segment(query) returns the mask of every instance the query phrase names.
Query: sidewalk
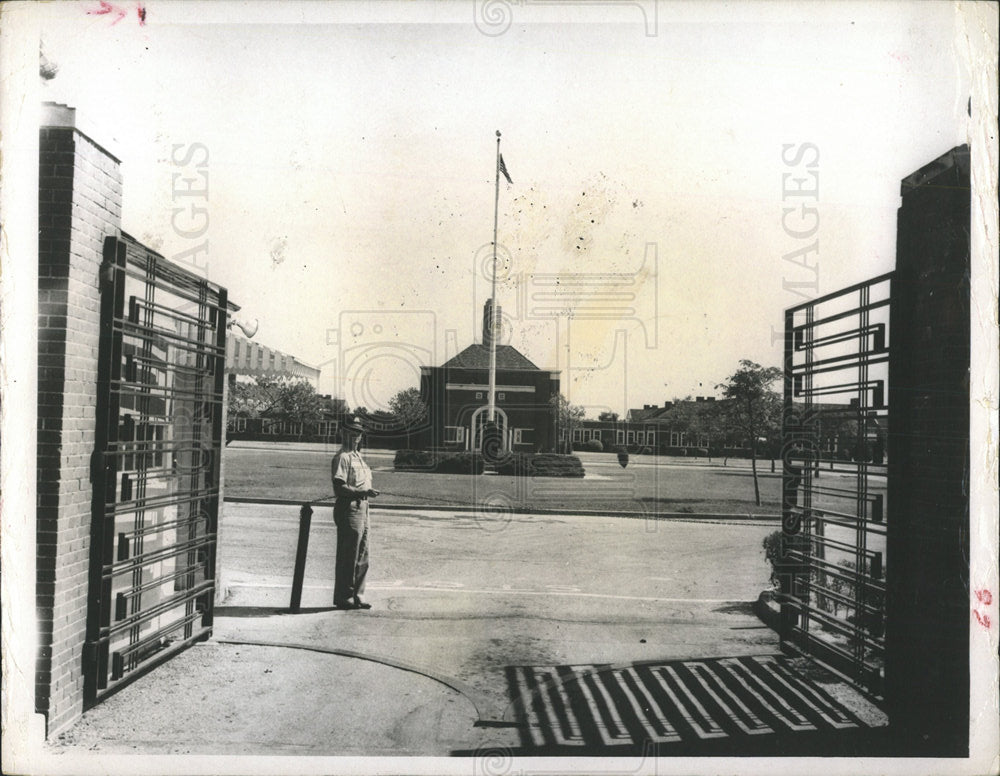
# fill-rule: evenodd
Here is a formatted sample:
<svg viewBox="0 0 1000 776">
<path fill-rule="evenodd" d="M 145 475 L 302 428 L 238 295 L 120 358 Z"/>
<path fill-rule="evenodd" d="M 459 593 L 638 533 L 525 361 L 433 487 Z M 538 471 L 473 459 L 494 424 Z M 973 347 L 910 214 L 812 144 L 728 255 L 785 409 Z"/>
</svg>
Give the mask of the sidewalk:
<svg viewBox="0 0 1000 776">
<path fill-rule="evenodd" d="M 88 754 L 402 756 L 448 756 L 492 750 L 514 753 L 629 753 L 649 735 L 673 747 L 753 747 L 777 737 L 745 734 L 746 723 L 732 698 L 705 711 L 703 724 L 720 731 L 703 741 L 683 717 L 710 703 L 699 683 L 712 676 L 744 679 L 778 715 L 756 732 L 772 732 L 791 718 L 765 693 L 785 693 L 781 702 L 798 709 L 826 736 L 843 715 L 855 738 L 885 724 L 883 715 L 842 682 L 812 671 L 821 689 L 790 694 L 781 688 L 799 681 L 777 662 L 777 635 L 754 616 L 752 604 L 759 589 L 757 558 L 742 559 L 771 527 L 755 525 L 660 524 L 652 534 L 639 521 L 519 515 L 490 532 L 466 516 L 393 512 L 381 516 L 372 551 L 382 572 L 369 582 L 370 611 L 346 612 L 329 609 L 332 591 L 323 570 L 331 568 L 334 546 L 324 519 L 315 519 L 300 614 L 287 614 L 297 512 L 293 506 L 228 505 L 222 552 L 228 596 L 217 609 L 213 636 L 142 677 L 85 714 L 83 720 L 47 748 L 58 759 Z M 573 559 L 578 568 L 571 576 L 552 557 Z M 616 541 L 622 557 L 606 558 L 608 541 Z M 705 554 L 718 559 L 718 569 L 705 565 Z"/>
</svg>

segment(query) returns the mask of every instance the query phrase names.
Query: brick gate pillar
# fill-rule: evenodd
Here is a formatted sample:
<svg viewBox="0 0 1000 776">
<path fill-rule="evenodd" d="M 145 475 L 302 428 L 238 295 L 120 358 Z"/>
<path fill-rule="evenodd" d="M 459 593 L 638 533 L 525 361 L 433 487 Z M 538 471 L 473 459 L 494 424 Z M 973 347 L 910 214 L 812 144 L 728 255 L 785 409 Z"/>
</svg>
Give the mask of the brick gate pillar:
<svg viewBox="0 0 1000 776">
<path fill-rule="evenodd" d="M 48 737 L 75 721 L 83 712 L 82 656 L 86 632 L 90 554 L 91 500 L 90 464 L 95 442 L 95 413 L 100 307 L 99 277 L 105 237 L 120 234 L 122 183 L 118 160 L 77 127 L 74 108 L 46 103 L 42 113 L 39 154 L 38 386 L 37 475 L 37 578 L 38 648 L 35 690 L 36 711 L 46 716 Z"/>
<path fill-rule="evenodd" d="M 970 679 L 969 660 L 969 512 L 970 218 L 971 214 L 969 148 L 961 145 L 922 168 L 902 181 L 902 204 L 898 212 L 897 253 L 891 303 L 890 400 L 888 449 L 887 598 L 885 692 L 891 727 L 908 738 L 910 745 L 936 755 L 968 756 Z"/>
</svg>

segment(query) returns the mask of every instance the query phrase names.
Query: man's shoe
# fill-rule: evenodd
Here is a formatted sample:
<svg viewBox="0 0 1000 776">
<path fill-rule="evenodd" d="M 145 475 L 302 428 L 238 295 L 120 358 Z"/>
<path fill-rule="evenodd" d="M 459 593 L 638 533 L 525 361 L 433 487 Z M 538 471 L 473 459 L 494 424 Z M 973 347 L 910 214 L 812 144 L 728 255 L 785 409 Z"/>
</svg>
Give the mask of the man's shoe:
<svg viewBox="0 0 1000 776">
<path fill-rule="evenodd" d="M 357 609 L 371 609 L 372 605 L 369 603 L 363 601 L 358 597 L 353 598 L 352 608 Z"/>
<path fill-rule="evenodd" d="M 338 610 L 347 610 L 355 608 L 351 601 L 334 601 L 334 608 Z"/>
</svg>

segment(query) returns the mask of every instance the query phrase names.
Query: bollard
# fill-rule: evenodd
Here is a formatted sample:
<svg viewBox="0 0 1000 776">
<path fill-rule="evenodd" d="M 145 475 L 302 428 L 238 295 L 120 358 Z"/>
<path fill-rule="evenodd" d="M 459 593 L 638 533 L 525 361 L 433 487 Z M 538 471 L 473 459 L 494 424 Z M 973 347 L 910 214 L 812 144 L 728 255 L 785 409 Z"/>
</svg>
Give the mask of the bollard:
<svg viewBox="0 0 1000 776">
<path fill-rule="evenodd" d="M 298 613 L 300 609 L 309 537 L 311 518 L 313 511 L 309 503 L 302 505 L 300 512 L 300 521 L 298 541 L 293 578 L 290 607 L 291 613 Z"/>
</svg>

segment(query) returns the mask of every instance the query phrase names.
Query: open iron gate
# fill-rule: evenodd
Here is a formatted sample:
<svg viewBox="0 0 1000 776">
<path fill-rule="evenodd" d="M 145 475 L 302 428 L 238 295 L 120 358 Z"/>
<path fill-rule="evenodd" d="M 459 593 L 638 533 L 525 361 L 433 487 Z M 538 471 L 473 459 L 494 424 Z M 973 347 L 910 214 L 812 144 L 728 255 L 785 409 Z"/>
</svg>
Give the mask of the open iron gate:
<svg viewBox="0 0 1000 776">
<path fill-rule="evenodd" d="M 227 291 L 171 263 L 127 236 L 106 239 L 101 278 L 101 325 L 96 414 L 97 439 L 92 470 L 93 485 L 90 580 L 84 679 L 85 701 L 90 705 L 123 683 L 194 642 L 208 637 L 212 626 L 222 433 Z"/>
<path fill-rule="evenodd" d="M 888 414 L 890 273 L 786 310 L 785 335 L 783 443 L 783 544 L 781 606 L 781 637 L 784 645 L 792 644 L 840 669 L 859 684 L 880 695 L 884 678 L 886 573 L 886 477 Z"/>
</svg>

